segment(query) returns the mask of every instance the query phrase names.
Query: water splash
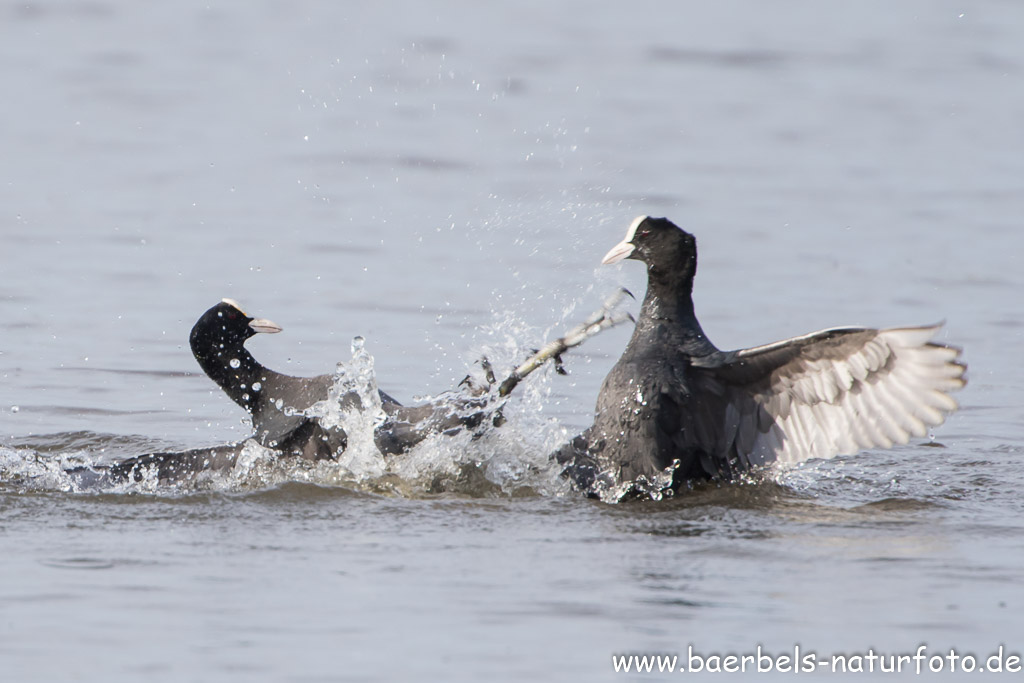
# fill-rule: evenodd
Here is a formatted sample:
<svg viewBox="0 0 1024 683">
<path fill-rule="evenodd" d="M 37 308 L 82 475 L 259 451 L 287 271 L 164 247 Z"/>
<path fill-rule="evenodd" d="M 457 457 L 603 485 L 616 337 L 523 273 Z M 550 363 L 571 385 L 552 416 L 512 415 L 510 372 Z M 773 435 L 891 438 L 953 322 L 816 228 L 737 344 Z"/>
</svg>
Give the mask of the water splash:
<svg viewBox="0 0 1024 683">
<path fill-rule="evenodd" d="M 342 429 L 347 437 L 346 449 L 334 460 L 310 461 L 284 456 L 251 440 L 224 447 L 223 465 L 170 481 L 160 481 L 156 467 L 140 470 L 138 480 L 115 482 L 106 473 L 113 461 L 144 453 L 181 450 L 180 445 L 154 442 L 144 438 L 96 434 L 54 435 L 43 449 L 33 442 L 0 449 L 0 487 L 15 490 L 117 493 L 122 494 L 178 495 L 196 491 L 232 492 L 257 490 L 290 482 L 302 482 L 319 486 L 342 486 L 372 493 L 410 497 L 445 495 L 476 497 L 535 495 L 556 496 L 569 494 L 572 489 L 548 455 L 574 435 L 548 414 L 555 374 L 549 369 L 539 371 L 520 384 L 508 400 L 486 403 L 478 389 L 488 383 L 484 377 L 449 392 L 419 398 L 463 418 L 481 410 L 490 411 L 476 426 L 451 433 L 434 433 L 401 455 L 383 456 L 376 446 L 373 433 L 387 418 L 378 388 L 373 359 L 362 336 L 352 341 L 351 358 L 338 364 L 328 397 L 299 413 L 282 402 L 277 407 L 287 414 L 303 414 L 328 430 Z M 488 356 L 499 376 L 511 370 L 533 351 L 533 345 L 519 344 L 517 340 L 539 341 L 551 335 L 510 316 L 498 317 L 477 341 L 465 365 L 481 376 L 481 368 L 468 360 Z M 500 407 L 506 422 L 500 427 L 493 426 L 493 412 Z"/>
<path fill-rule="evenodd" d="M 82 465 L 89 460 L 86 454 L 71 452 L 54 456 L 49 456 L 28 448 L 14 448 L 0 447 L 0 484 L 3 488 L 20 491 L 35 490 L 50 490 L 71 492 L 76 490 L 72 478 L 67 474 L 67 470 Z"/>
<path fill-rule="evenodd" d="M 374 437 L 375 431 L 386 419 L 374 369 L 374 359 L 365 348 L 365 339 L 360 335 L 353 339 L 351 346 L 352 357 L 348 363 L 338 363 L 333 382 L 326 399 L 316 403 L 304 412 L 305 416 L 315 419 L 327 430 L 343 429 L 347 436 L 346 449 L 337 456 L 336 465 L 347 473 L 354 481 L 359 482 L 381 477 L 387 471 L 384 457 L 377 449 Z"/>
<path fill-rule="evenodd" d="M 658 501 L 675 496 L 676 491 L 673 486 L 676 471 L 680 465 L 680 460 L 674 460 L 669 466 L 649 477 L 642 475 L 638 476 L 634 481 L 618 482 L 615 472 L 610 469 L 602 470 L 596 473 L 592 491 L 603 503 L 617 503 L 625 500 L 638 499 L 647 499 Z"/>
</svg>

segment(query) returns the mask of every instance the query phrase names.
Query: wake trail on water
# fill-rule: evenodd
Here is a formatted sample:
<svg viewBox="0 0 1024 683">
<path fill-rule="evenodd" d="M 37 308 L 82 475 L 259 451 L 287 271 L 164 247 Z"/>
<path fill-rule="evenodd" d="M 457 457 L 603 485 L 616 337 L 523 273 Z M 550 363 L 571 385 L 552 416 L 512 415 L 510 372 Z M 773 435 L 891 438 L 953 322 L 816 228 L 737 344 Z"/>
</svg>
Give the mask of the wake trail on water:
<svg viewBox="0 0 1024 683">
<path fill-rule="evenodd" d="M 490 368 L 514 368 L 533 350 L 515 342 L 522 331 L 510 318 L 495 325 L 507 328 L 499 343 L 485 345 L 480 355 L 488 362 L 475 365 L 461 386 L 438 395 L 417 397 L 417 403 L 431 402 L 458 417 L 483 412 L 478 426 L 434 432 L 402 454 L 385 455 L 375 446 L 375 432 L 388 419 L 381 402 L 373 360 L 362 337 L 353 339 L 351 359 L 338 364 L 329 396 L 302 411 L 282 408 L 315 421 L 326 430 L 345 430 L 347 445 L 333 460 L 306 460 L 262 446 L 253 439 L 188 451 L 165 450 L 182 463 L 177 477 L 161 476 L 158 466 L 144 464 L 155 443 L 148 438 L 81 432 L 52 434 L 29 439 L 27 444 L 0 446 L 0 490 L 176 495 L 200 491 L 247 492 L 294 482 L 323 486 L 339 486 L 376 494 L 416 497 L 450 494 L 471 497 L 534 495 L 553 496 L 569 494 L 571 487 L 549 455 L 574 434 L 544 413 L 556 374 L 549 367 L 519 383 L 513 396 L 500 396 Z M 126 476 L 115 476 L 114 466 L 130 454 L 139 462 Z M 342 400 L 355 392 L 359 401 Z"/>
<path fill-rule="evenodd" d="M 149 438 L 81 432 L 51 434 L 0 447 L 0 491 L 178 495 L 200 492 L 248 493 L 292 483 L 344 488 L 366 493 L 414 498 L 449 495 L 473 498 L 491 497 L 580 495 L 551 454 L 577 434 L 546 412 L 557 389 L 560 355 L 602 330 L 629 318 L 609 315 L 622 299 L 620 293 L 582 323 L 538 351 L 516 341 L 538 335 L 515 317 L 508 314 L 480 332 L 488 341 L 477 344 L 479 361 L 459 386 L 437 395 L 416 397 L 416 404 L 439 406 L 433 415 L 440 425 L 469 424 L 458 428 L 437 427 L 404 453 L 386 455 L 378 449 L 377 432 L 390 427 L 377 382 L 374 360 L 363 337 L 353 339 L 350 360 L 338 363 L 327 397 L 302 410 L 278 406 L 286 415 L 302 415 L 329 433 L 345 432 L 345 448 L 332 459 L 308 460 L 263 446 L 254 439 L 183 451 Z M 617 502 L 625 498 L 660 499 L 672 496 L 673 467 L 650 478 L 618 483 L 613 473 L 597 472 L 589 494 L 606 502 Z M 744 484 L 770 481 L 799 490 L 804 479 L 785 468 L 770 467 L 744 476 Z M 162 467 L 158 459 L 169 456 L 176 467 Z M 564 310 L 563 319 L 571 315 L 575 305 Z M 496 379 L 503 368 L 505 381 Z"/>
</svg>

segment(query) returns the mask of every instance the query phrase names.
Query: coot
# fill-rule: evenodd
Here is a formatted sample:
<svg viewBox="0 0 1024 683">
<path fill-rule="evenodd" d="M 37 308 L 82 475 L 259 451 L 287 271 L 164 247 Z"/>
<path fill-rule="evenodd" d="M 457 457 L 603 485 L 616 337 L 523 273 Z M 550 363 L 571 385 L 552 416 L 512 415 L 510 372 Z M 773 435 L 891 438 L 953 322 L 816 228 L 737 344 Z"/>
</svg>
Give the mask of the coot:
<svg viewBox="0 0 1024 683">
<path fill-rule="evenodd" d="M 662 481 L 674 489 L 691 480 L 729 479 L 754 466 L 776 461 L 790 463 L 906 443 L 911 436 L 922 437 L 958 406 L 948 393 L 964 386 L 966 365 L 959 361 L 960 349 L 930 341 L 941 326 L 874 329 L 851 327 L 829 329 L 767 345 L 733 351 L 719 351 L 707 337 L 697 319 L 691 295 L 697 263 L 696 239 L 666 219 L 641 216 L 630 225 L 624 240 L 610 250 L 602 262 L 611 265 L 628 258 L 644 262 L 648 272 L 648 287 L 631 340 L 600 388 L 593 425 L 555 454 L 581 488 Z"/>
</svg>

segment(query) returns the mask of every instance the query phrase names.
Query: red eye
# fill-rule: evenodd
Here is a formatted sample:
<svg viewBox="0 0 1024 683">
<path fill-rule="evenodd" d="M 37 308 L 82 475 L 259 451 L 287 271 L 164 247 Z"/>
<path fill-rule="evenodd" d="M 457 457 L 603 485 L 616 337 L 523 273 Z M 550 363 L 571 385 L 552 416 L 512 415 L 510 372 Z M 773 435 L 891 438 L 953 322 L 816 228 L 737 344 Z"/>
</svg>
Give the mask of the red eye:
<svg viewBox="0 0 1024 683">
<path fill-rule="evenodd" d="M 641 228 L 639 231 L 639 236 L 641 237 L 645 237 L 649 235 L 651 231 L 647 228 Z"/>
</svg>

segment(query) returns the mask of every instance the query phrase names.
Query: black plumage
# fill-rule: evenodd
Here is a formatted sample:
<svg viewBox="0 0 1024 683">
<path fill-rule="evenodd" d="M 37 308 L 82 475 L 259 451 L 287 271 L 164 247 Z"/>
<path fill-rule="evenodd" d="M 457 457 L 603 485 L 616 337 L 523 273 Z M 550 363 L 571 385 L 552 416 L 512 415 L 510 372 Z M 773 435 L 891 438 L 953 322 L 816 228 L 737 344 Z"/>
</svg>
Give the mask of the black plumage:
<svg viewBox="0 0 1024 683">
<path fill-rule="evenodd" d="M 940 326 L 890 329 L 836 328 L 751 349 L 721 352 L 708 340 L 695 315 L 692 294 L 697 258 L 695 238 L 666 219 L 641 216 L 630 225 L 626 238 L 605 256 L 603 263 L 615 263 L 628 258 L 647 264 L 648 287 L 633 334 L 623 354 L 604 380 L 597 402 L 594 424 L 555 455 L 582 488 L 660 481 L 676 489 L 686 480 L 728 479 L 751 467 L 776 461 L 795 462 L 907 442 L 911 435 L 923 437 L 930 426 L 938 425 L 958 406 L 947 393 L 963 386 L 966 366 L 959 362 L 960 349 L 929 341 Z"/>
<path fill-rule="evenodd" d="M 205 312 L 193 326 L 190 336 L 190 346 L 194 356 L 206 375 L 218 385 L 228 397 L 251 414 L 255 432 L 253 436 L 261 445 L 312 460 L 334 457 L 347 444 L 347 435 L 340 429 L 326 430 L 305 413 L 317 402 L 327 398 L 334 379 L 330 374 L 303 379 L 276 372 L 260 364 L 244 346 L 247 340 L 259 333 L 277 333 L 282 329 L 268 320 L 251 318 L 234 300 L 225 299 Z M 396 403 L 389 396 L 380 391 L 382 403 Z M 359 401 L 357 394 L 345 395 L 346 402 Z"/>
<path fill-rule="evenodd" d="M 340 426 L 327 427 L 310 411 L 318 402 L 330 399 L 337 376 L 294 377 L 271 370 L 259 363 L 245 347 L 245 341 L 259 333 L 278 333 L 282 328 L 268 320 L 251 318 L 234 300 L 224 299 L 204 313 L 191 329 L 190 342 L 192 352 L 203 371 L 236 403 L 251 414 L 254 431 L 253 437 L 260 445 L 278 451 L 284 456 L 295 456 L 311 460 L 334 459 L 348 446 L 348 436 Z M 432 434 L 450 432 L 479 425 L 485 417 L 489 398 L 458 397 L 414 406 L 404 406 L 383 391 L 379 391 L 380 402 L 386 417 L 374 430 L 374 443 L 386 456 L 402 453 Z M 156 453 L 128 459 L 111 467 L 111 474 L 118 478 L 142 479 L 145 471 L 155 468 L 160 480 L 176 481 L 203 469 L 230 469 L 242 444 L 229 445 L 178 452 Z M 352 390 L 337 398 L 342 409 L 364 409 L 359 394 Z"/>
</svg>

